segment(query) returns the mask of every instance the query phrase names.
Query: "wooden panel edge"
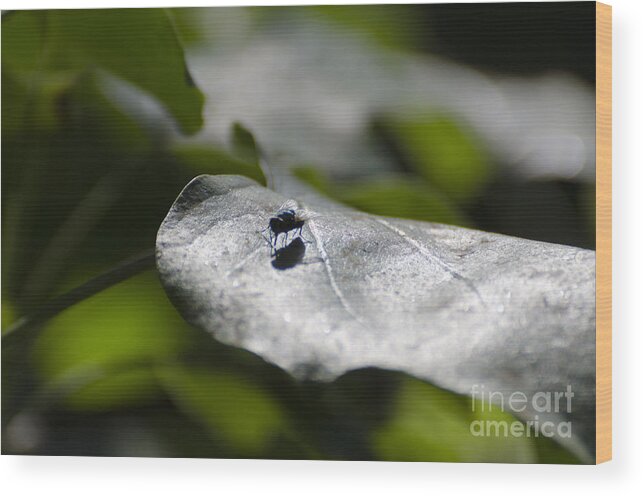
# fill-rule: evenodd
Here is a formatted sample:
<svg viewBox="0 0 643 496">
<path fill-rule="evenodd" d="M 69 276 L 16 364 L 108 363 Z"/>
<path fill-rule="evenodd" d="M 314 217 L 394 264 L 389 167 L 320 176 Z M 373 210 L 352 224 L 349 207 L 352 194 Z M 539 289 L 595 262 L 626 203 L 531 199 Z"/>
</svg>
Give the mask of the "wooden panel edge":
<svg viewBox="0 0 643 496">
<path fill-rule="evenodd" d="M 612 262 L 612 228 L 611 224 L 612 210 L 612 26 L 612 6 L 596 2 L 596 9 L 596 244 L 596 463 L 601 463 L 612 459 Z"/>
</svg>

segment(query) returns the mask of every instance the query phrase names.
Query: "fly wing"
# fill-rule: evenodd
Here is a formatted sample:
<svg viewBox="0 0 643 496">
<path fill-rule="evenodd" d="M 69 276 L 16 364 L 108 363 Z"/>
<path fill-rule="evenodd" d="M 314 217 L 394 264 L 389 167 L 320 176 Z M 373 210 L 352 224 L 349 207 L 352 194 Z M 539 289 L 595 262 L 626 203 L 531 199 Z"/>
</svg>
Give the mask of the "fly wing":
<svg viewBox="0 0 643 496">
<path fill-rule="evenodd" d="M 306 208 L 301 208 L 296 211 L 296 216 L 297 220 L 306 221 L 310 220 L 316 217 L 318 214 Z"/>
<path fill-rule="evenodd" d="M 297 211 L 298 207 L 298 203 L 293 199 L 290 199 L 280 206 L 279 211 L 290 210 Z"/>
<path fill-rule="evenodd" d="M 291 210 L 295 212 L 296 219 L 305 221 L 309 220 L 313 218 L 317 215 L 308 209 L 300 203 L 293 199 L 289 199 L 283 204 L 281 206 L 279 210 L 280 212 L 282 211 Z"/>
</svg>

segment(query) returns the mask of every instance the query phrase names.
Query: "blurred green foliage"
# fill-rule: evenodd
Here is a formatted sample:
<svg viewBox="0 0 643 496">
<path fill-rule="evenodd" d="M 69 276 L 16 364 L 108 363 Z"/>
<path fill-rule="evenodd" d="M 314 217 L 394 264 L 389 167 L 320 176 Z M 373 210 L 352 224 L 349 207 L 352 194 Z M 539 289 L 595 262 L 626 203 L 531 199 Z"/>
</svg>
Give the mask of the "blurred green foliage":
<svg viewBox="0 0 643 496">
<path fill-rule="evenodd" d="M 295 170 L 296 176 L 330 197 L 366 212 L 384 216 L 397 217 L 474 227 L 467 212 L 471 204 L 481 193 L 493 175 L 494 171 L 483 147 L 470 131 L 464 129 L 453 120 L 445 116 L 429 113 L 425 115 L 402 118 L 398 116 L 379 117 L 374 120 L 373 129 L 379 141 L 385 144 L 398 161 L 401 170 L 398 174 L 360 181 L 353 184 L 344 182 L 333 184 L 319 171 L 309 167 L 302 167 Z"/>
<path fill-rule="evenodd" d="M 266 448 L 273 439 L 286 434 L 290 429 L 286 413 L 278 401 L 260 387 L 247 380 L 231 374 L 205 368 L 199 369 L 190 369 L 176 367 L 163 369 L 160 374 L 165 385 L 181 410 L 205 423 L 215 442 L 226 442 L 233 451 L 238 451 L 245 456 L 259 456 L 266 453 Z"/>
<path fill-rule="evenodd" d="M 472 436 L 470 428 L 471 422 L 494 423 L 510 425 L 517 420 L 497 406 L 456 395 L 411 377 L 405 377 L 393 403 L 395 412 L 391 421 L 373 432 L 374 447 L 380 458 L 385 460 L 467 462 L 520 463 L 536 463 L 541 462 L 571 464 L 579 463 L 578 459 L 546 437 Z"/>
<path fill-rule="evenodd" d="M 238 123 L 234 123 L 232 130 L 232 149 L 234 154 L 239 158 L 250 164 L 258 165 L 261 159 L 259 148 L 251 132 Z"/>
<path fill-rule="evenodd" d="M 465 226 L 467 222 L 462 214 L 442 195 L 431 187 L 408 178 L 392 178 L 369 182 L 354 188 L 345 197 L 345 202 L 361 210 L 380 215 L 430 221 Z"/>
<path fill-rule="evenodd" d="M 2 407 L 3 453 L 128 456 L 246 457 L 462 461 L 509 461 L 578 462 L 553 441 L 476 439 L 467 434 L 471 418 L 466 399 L 399 373 L 373 369 L 354 371 L 329 384 L 299 383 L 252 353 L 223 345 L 187 324 L 173 308 L 151 270 L 79 303 L 37 328 L 3 341 Z M 201 129 L 204 97 L 191 78 L 175 25 L 189 44 L 204 39 L 186 9 L 115 9 L 99 10 L 10 12 L 2 15 L 2 331 L 23 315 L 33 314 L 45 302 L 140 251 L 153 249 L 157 227 L 183 186 L 196 174 L 242 174 L 266 184 L 259 149 L 251 133 L 240 125 L 233 126 L 230 151 L 219 145 L 207 146 L 169 140 L 168 125 L 188 135 Z M 363 210 L 379 214 L 472 226 L 469 209 L 495 172 L 475 138 L 445 116 L 418 119 L 386 118 L 378 128 L 400 160 L 400 172 L 396 176 L 341 183 L 312 168 L 297 169 L 297 176 L 333 198 Z M 373 24 L 364 24 L 363 7 L 346 9 L 321 7 L 313 14 L 346 27 L 365 26 L 369 36 L 401 48 L 414 45 L 396 23 L 384 22 L 382 15 L 371 9 Z M 144 100 L 163 110 L 149 115 L 130 102 Z M 503 413 L 492 413 L 493 418 L 509 418 Z M 115 84 L 129 96 L 113 91 Z"/>
<path fill-rule="evenodd" d="M 343 182 L 332 183 L 320 170 L 310 167 L 300 167 L 293 170 L 295 176 L 331 198 L 363 211 L 379 215 L 429 221 L 450 224 L 465 226 L 469 224 L 463 212 L 443 193 L 424 182 L 401 174 L 394 176 L 358 182 L 354 184 Z"/>
<path fill-rule="evenodd" d="M 212 164 L 216 164 L 216 174 L 237 174 L 249 177 L 261 183 L 265 184 L 265 179 L 262 172 L 258 167 L 256 163 L 245 162 L 223 150 L 196 144 L 180 144 L 172 147 L 172 154 L 178 161 L 194 170 L 210 171 L 214 168 Z"/>
<path fill-rule="evenodd" d="M 132 82 L 155 97 L 166 106 L 183 131 L 190 133 L 197 131 L 202 124 L 203 95 L 196 87 L 187 69 L 182 48 L 175 34 L 170 14 L 162 9 L 119 9 L 101 10 L 90 10 L 30 11 L 14 12 L 4 15 L 2 33 L 3 49 L 3 71 L 9 71 L 28 85 L 47 81 L 33 76 L 46 72 L 75 75 L 83 71 L 106 70 L 119 77 Z"/>
<path fill-rule="evenodd" d="M 452 198 L 462 201 L 469 200 L 480 193 L 482 188 L 491 177 L 491 166 L 483 146 L 474 137 L 472 131 L 466 131 L 453 120 L 445 116 L 430 115 L 405 119 L 395 118 L 384 120 L 381 124 L 389 135 L 404 162 L 436 188 Z"/>
<path fill-rule="evenodd" d="M 103 409 L 126 404 L 140 404 L 155 398 L 156 380 L 150 365 L 175 357 L 185 345 L 186 336 L 181 319 L 165 302 L 165 297 L 155 278 L 146 274 L 128 280 L 78 304 L 51 320 L 38 337 L 33 346 L 33 359 L 43 380 L 57 382 L 62 377 L 83 375 L 84 371 L 91 367 L 99 371 L 105 370 L 111 372 L 107 376 L 83 387 L 67 398 L 74 409 Z"/>
<path fill-rule="evenodd" d="M 483 461 L 505 463 L 535 463 L 537 459 L 534 445 L 529 439 L 513 437 L 473 437 L 469 428 L 471 421 L 497 421 L 510 423 L 515 420 L 512 416 L 501 411 L 499 407 L 491 411 L 482 411 L 480 402 L 476 400 L 475 413 L 470 399 L 457 396 L 415 379 L 406 378 L 395 401 L 396 412 L 394 420 L 374 433 L 375 448 L 384 460 L 422 461 L 429 459 L 452 462 L 476 462 Z"/>
<path fill-rule="evenodd" d="M 343 28 L 367 37 L 384 46 L 398 49 L 413 50 L 422 42 L 420 35 L 426 21 L 418 17 L 412 8 L 407 5 L 397 5 L 393 16 L 389 5 L 320 5 L 311 7 L 311 12 L 323 19 L 327 19 Z M 363 22 L 367 18 L 370 22 Z M 404 29 L 399 28 L 403 25 Z"/>
</svg>

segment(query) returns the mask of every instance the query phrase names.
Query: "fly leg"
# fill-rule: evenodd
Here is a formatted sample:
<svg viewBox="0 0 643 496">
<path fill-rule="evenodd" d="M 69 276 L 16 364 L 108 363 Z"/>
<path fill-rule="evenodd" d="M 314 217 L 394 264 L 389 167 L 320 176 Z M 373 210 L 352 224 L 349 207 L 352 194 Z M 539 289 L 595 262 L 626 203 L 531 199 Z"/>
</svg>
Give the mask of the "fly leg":
<svg viewBox="0 0 643 496">
<path fill-rule="evenodd" d="M 261 232 L 263 238 L 268 244 L 271 248 L 274 246 L 273 235 L 273 233 L 269 226 Z M 267 230 L 268 232 L 268 238 L 265 233 Z"/>
<path fill-rule="evenodd" d="M 298 234 L 301 239 L 306 243 L 310 243 L 313 241 L 308 240 L 303 236 L 302 231 L 303 230 L 303 226 L 302 226 L 298 228 Z"/>
</svg>

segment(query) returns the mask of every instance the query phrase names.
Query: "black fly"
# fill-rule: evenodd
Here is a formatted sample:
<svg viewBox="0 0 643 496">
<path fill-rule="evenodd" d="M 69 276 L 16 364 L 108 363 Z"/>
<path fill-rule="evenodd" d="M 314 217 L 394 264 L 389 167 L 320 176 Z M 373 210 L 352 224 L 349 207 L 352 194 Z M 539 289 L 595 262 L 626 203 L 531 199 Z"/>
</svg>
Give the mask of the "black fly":
<svg viewBox="0 0 643 496">
<path fill-rule="evenodd" d="M 277 248 L 277 242 L 280 234 L 285 234 L 285 238 L 282 244 L 285 246 L 288 241 L 288 234 L 292 231 L 296 231 L 299 236 L 303 239 L 302 230 L 308 216 L 296 209 L 296 203 L 292 200 L 288 200 L 278 211 L 275 215 L 270 218 L 268 226 L 263 232 L 268 231 L 269 239 L 265 239 L 275 251 Z"/>
</svg>

